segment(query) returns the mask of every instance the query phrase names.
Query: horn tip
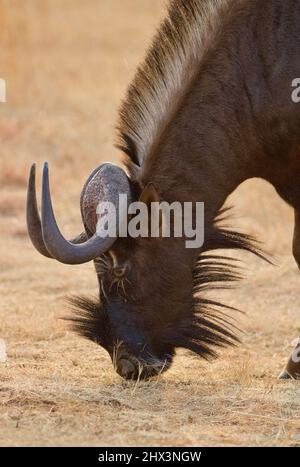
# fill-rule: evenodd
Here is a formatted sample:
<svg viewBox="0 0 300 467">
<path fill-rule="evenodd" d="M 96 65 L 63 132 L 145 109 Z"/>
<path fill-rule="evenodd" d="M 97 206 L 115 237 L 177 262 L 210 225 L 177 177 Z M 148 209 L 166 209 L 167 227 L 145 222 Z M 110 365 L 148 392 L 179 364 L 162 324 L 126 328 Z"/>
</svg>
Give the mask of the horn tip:
<svg viewBox="0 0 300 467">
<path fill-rule="evenodd" d="M 28 188 L 31 192 L 34 186 L 35 187 L 36 169 L 36 165 L 37 164 L 33 163 L 30 168 L 29 179 L 28 184 Z"/>
<path fill-rule="evenodd" d="M 30 167 L 30 175 L 35 175 L 36 169 L 36 163 L 32 163 Z"/>
<path fill-rule="evenodd" d="M 46 182 L 49 178 L 49 167 L 48 162 L 46 162 L 44 163 L 43 172 L 43 181 Z"/>
</svg>

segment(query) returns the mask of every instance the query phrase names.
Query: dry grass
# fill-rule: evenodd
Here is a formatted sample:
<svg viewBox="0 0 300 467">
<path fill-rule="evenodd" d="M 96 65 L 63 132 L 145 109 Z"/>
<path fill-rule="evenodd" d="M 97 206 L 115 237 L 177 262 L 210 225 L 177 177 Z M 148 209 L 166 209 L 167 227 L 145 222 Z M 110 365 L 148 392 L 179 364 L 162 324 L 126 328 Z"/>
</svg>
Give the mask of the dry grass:
<svg viewBox="0 0 300 467">
<path fill-rule="evenodd" d="M 71 0 L 25 0 L 0 0 L 0 47 L 1 78 L 7 79 L 8 103 L 0 105 L 0 223 L 1 239 L 0 290 L 1 304 L 0 335 L 8 345 L 8 362 L 0 365 L 0 445 L 205 445 L 259 445 L 300 445 L 300 384 L 293 382 L 280 382 L 275 379 L 290 353 L 289 343 L 299 335 L 300 277 L 291 256 L 292 213 L 265 183 L 252 181 L 240 188 L 233 199 L 241 218 L 238 223 L 264 240 L 268 249 L 278 257 L 279 268 L 272 267 L 246 255 L 250 272 L 248 278 L 236 292 L 221 293 L 228 304 L 242 307 L 247 313 L 241 320 L 246 333 L 240 349 L 227 351 L 214 364 L 207 364 L 185 352 L 180 352 L 171 371 L 159 380 L 135 385 L 121 381 L 113 371 L 109 358 L 101 349 L 70 334 L 59 317 L 65 314 L 64 296 L 76 292 L 95 294 L 96 286 L 92 265 L 70 268 L 44 259 L 35 253 L 25 234 L 24 212 L 26 173 L 32 159 L 40 163 L 46 159 L 51 163 L 54 201 L 60 223 L 68 235 L 80 229 L 78 200 L 81 186 L 91 170 L 103 160 L 118 160 L 113 145 L 113 126 L 119 101 L 163 11 L 163 0 Z"/>
</svg>

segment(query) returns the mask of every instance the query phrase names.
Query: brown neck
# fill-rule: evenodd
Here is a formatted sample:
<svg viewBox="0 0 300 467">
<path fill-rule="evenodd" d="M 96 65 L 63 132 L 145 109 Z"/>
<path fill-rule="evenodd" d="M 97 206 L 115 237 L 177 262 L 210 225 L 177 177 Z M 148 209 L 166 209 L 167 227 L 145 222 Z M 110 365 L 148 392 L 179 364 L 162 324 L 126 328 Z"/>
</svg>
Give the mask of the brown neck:
<svg viewBox="0 0 300 467">
<path fill-rule="evenodd" d="M 232 106 L 225 101 L 225 94 L 216 90 L 214 82 L 207 79 L 201 79 L 190 94 L 185 104 L 165 133 L 155 155 L 148 158 L 144 165 L 141 180 L 143 185 L 151 181 L 157 186 L 163 199 L 167 201 L 195 201 L 204 202 L 206 207 L 206 215 L 213 217 L 222 206 L 229 195 L 246 179 L 257 175 L 256 156 L 258 152 L 255 135 L 250 120 L 247 124 L 241 125 L 236 114 L 231 110 Z"/>
</svg>

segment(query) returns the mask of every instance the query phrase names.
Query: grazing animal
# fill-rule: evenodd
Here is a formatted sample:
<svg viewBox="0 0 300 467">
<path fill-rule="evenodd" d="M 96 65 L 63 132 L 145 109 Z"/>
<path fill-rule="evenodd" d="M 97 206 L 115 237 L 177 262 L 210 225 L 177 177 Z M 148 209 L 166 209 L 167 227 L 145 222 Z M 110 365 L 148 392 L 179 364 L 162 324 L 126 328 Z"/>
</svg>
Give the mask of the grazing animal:
<svg viewBox="0 0 300 467">
<path fill-rule="evenodd" d="M 258 245 L 252 237 L 222 228 L 223 206 L 228 196 L 245 180 L 258 177 L 271 183 L 283 199 L 295 209 L 294 257 L 300 266 L 300 105 L 292 101 L 292 81 L 300 75 L 300 0 L 171 0 L 167 16 L 161 25 L 143 64 L 139 67 L 120 110 L 118 126 L 118 147 L 123 152 L 127 175 L 119 168 L 104 165 L 93 173 L 84 188 L 81 199 L 81 209 L 85 232 L 69 243 L 60 234 L 55 221 L 50 198 L 47 165 L 44 170 L 42 216 L 40 221 L 35 198 L 35 168 L 31 172 L 28 195 L 28 228 L 31 239 L 41 253 L 67 264 L 76 264 L 94 260 L 99 283 L 99 299 L 75 298 L 72 303 L 77 310 L 72 318 L 75 329 L 82 335 L 98 343 L 108 351 L 119 374 L 126 379 L 147 378 L 164 371 L 171 366 L 177 348 L 186 348 L 205 358 L 215 357 L 217 348 L 238 342 L 233 324 L 226 316 L 226 306 L 206 297 L 205 291 L 239 279 L 236 260 L 218 255 L 218 249 L 242 249 L 264 256 Z M 148 204 L 159 201 L 205 202 L 205 243 L 200 249 L 186 249 L 184 238 L 99 238 L 95 232 L 97 202 L 115 197 L 117 192 L 128 193 L 131 198 Z"/>
</svg>

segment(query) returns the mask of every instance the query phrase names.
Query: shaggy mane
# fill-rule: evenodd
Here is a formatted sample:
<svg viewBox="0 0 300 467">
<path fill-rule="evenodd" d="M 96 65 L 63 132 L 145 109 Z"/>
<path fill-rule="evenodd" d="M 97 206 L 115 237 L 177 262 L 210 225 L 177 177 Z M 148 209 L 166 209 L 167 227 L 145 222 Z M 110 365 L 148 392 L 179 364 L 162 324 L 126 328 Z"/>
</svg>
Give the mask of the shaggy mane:
<svg viewBox="0 0 300 467">
<path fill-rule="evenodd" d="M 128 90 L 127 95 L 121 107 L 118 125 L 118 140 L 117 147 L 128 156 L 124 161 L 132 175 L 142 166 L 146 158 L 150 156 L 165 129 L 178 109 L 193 83 L 195 77 L 200 68 L 202 58 L 224 23 L 224 16 L 234 0 L 171 0 L 168 6 L 167 16 L 160 26 L 144 62 L 138 69 L 134 79 Z"/>
</svg>

